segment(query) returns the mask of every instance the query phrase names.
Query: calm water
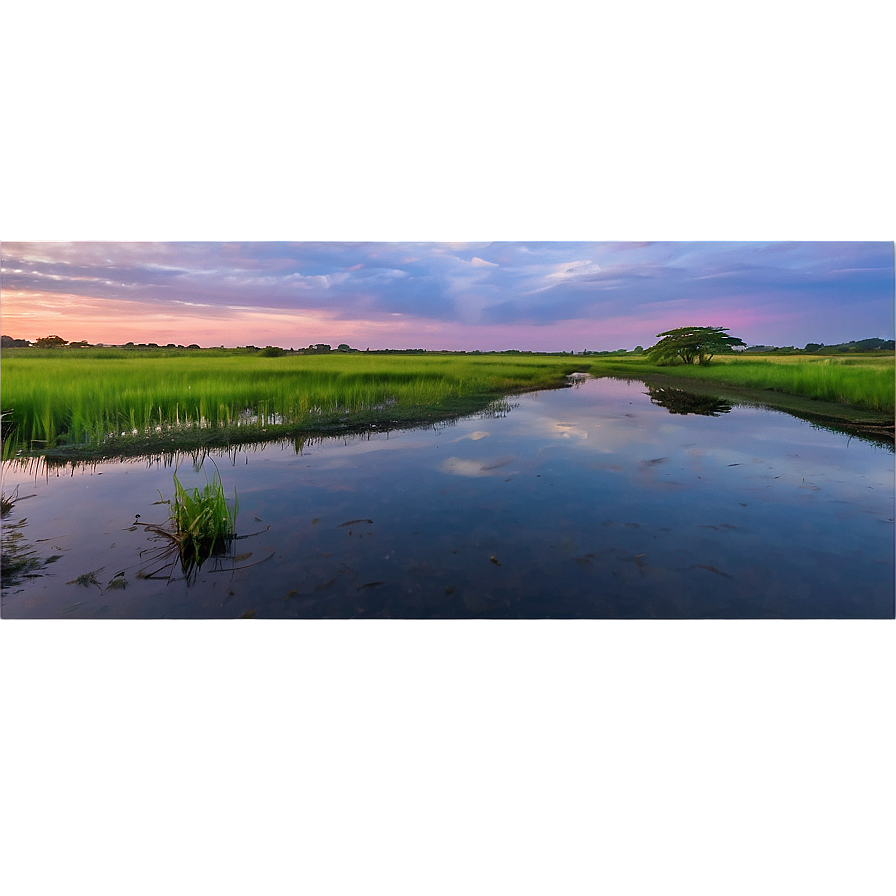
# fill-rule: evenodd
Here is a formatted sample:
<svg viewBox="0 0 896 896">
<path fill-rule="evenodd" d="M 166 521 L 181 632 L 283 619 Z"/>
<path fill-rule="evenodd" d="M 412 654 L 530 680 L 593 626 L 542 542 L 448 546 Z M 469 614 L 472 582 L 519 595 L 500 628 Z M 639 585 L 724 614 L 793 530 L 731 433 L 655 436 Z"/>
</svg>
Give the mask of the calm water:
<svg viewBox="0 0 896 896">
<path fill-rule="evenodd" d="M 165 523 L 167 507 L 153 502 L 173 496 L 172 466 L 158 461 L 115 462 L 62 470 L 4 468 L 3 491 L 18 489 L 19 499 L 3 526 L 41 561 L 57 558 L 2 592 L 3 617 L 269 617 L 508 618 L 894 617 L 894 472 L 892 451 L 772 411 L 728 406 L 682 395 L 648 395 L 644 383 L 588 379 L 575 388 L 519 396 L 508 412 L 492 412 L 442 427 L 307 444 L 271 444 L 214 458 L 228 493 L 239 492 L 238 535 L 228 556 L 207 562 L 189 585 L 159 539 L 139 523 Z M 208 459 L 199 473 L 189 458 L 180 461 L 178 476 L 186 486 L 202 485 L 215 469 Z"/>
</svg>

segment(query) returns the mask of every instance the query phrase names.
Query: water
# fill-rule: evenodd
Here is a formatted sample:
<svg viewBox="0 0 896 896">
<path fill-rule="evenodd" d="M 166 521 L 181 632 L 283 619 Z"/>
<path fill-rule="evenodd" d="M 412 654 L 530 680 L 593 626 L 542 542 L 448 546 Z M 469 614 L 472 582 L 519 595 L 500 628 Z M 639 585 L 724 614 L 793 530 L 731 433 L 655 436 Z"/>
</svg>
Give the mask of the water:
<svg viewBox="0 0 896 896">
<path fill-rule="evenodd" d="M 574 388 L 518 396 L 509 412 L 495 411 L 434 428 L 304 444 L 270 444 L 214 458 L 228 493 L 239 492 L 238 535 L 228 556 L 207 562 L 189 584 L 161 541 L 141 523 L 165 524 L 167 506 L 153 503 L 173 495 L 172 466 L 157 460 L 106 463 L 59 470 L 4 468 L 4 492 L 18 488 L 19 499 L 5 523 L 42 566 L 2 591 L 3 617 L 104 618 L 198 617 L 519 618 L 892 618 L 894 613 L 894 474 L 892 451 L 767 409 L 737 407 L 681 394 L 648 394 L 644 383 L 587 379 Z M 214 470 L 208 458 L 199 473 L 182 459 L 177 474 L 185 486 L 203 485 Z"/>
</svg>

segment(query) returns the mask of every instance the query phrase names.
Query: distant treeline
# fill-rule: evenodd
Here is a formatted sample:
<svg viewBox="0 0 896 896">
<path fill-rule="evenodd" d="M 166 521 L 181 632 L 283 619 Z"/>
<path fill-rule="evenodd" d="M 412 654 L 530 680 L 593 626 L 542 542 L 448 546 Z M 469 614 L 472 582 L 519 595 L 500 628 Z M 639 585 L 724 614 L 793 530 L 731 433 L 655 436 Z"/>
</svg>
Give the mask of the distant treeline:
<svg viewBox="0 0 896 896">
<path fill-rule="evenodd" d="M 823 343 L 808 343 L 802 349 L 791 346 L 780 347 L 763 345 L 749 346 L 743 351 L 758 353 L 771 353 L 775 352 L 784 353 L 835 354 L 877 351 L 896 351 L 896 341 L 877 338 L 872 338 L 863 340 L 846 342 L 827 346 Z"/>
<path fill-rule="evenodd" d="M 467 354 L 474 355 L 487 354 L 510 355 L 571 355 L 596 356 L 641 354 L 646 350 L 639 345 L 632 349 L 540 352 L 513 349 L 500 351 L 483 351 L 429 350 L 421 348 L 389 349 L 357 349 L 343 343 L 333 349 L 331 345 L 321 343 L 298 349 L 271 346 L 259 347 L 254 345 L 240 346 L 229 350 L 257 353 L 263 356 L 274 357 L 286 354 L 315 354 L 367 352 L 373 354 Z M 839 354 L 878 351 L 896 351 L 896 341 L 876 338 L 833 344 L 808 343 L 802 348 L 787 346 L 753 345 L 744 349 L 743 353 L 820 354 Z M 0 339 L 0 348 L 55 348 L 59 349 L 106 348 L 129 350 L 153 350 L 166 349 L 197 350 L 201 347 L 195 343 L 187 345 L 170 343 L 163 345 L 154 342 L 146 343 L 128 342 L 122 345 L 115 345 L 99 343 L 91 344 L 86 341 L 70 342 L 55 335 L 40 338 L 33 342 L 4 335 Z M 209 348 L 225 349 L 225 346 L 213 346 Z"/>
</svg>

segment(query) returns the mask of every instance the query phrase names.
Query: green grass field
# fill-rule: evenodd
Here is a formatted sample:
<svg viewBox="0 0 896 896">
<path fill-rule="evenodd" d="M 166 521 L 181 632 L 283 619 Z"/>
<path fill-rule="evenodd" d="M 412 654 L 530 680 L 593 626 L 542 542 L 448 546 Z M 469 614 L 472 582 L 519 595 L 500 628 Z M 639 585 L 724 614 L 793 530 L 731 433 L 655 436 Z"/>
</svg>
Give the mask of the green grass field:
<svg viewBox="0 0 896 896">
<path fill-rule="evenodd" d="M 854 356 L 780 355 L 717 355 L 709 366 L 688 365 L 656 366 L 644 356 L 625 356 L 597 361 L 590 366 L 591 372 L 634 376 L 641 372 L 707 383 L 716 383 L 745 389 L 792 395 L 850 406 L 892 417 L 894 410 L 894 353 L 868 353 Z"/>
<path fill-rule="evenodd" d="M 892 417 L 894 410 L 894 354 L 847 356 L 721 356 L 705 367 L 689 366 L 658 367 L 642 355 L 599 357 L 540 355 L 364 354 L 287 355 L 271 358 L 238 350 L 149 351 L 8 349 L 2 354 L 3 458 L 61 449 L 107 455 L 138 450 L 177 450 L 285 435 L 433 421 L 481 409 L 494 399 L 512 392 L 562 385 L 567 374 L 579 370 L 601 375 L 636 377 L 651 374 L 817 399 Z"/>
<path fill-rule="evenodd" d="M 273 358 L 238 351 L 128 352 L 101 350 L 43 351 L 5 350 L 2 357 L 2 408 L 4 415 L 3 458 L 65 446 L 114 452 L 144 444 L 179 448 L 234 437 L 244 440 L 269 437 L 277 432 L 327 430 L 340 426 L 421 422 L 471 411 L 508 392 L 559 385 L 582 364 L 572 357 L 365 354 L 289 355 Z"/>
</svg>

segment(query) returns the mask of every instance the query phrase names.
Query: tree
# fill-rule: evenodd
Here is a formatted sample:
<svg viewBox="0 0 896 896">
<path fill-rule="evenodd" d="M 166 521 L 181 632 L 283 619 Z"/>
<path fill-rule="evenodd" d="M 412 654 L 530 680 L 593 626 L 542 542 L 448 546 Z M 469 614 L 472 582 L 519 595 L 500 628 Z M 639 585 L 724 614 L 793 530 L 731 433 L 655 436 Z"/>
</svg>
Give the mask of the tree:
<svg viewBox="0 0 896 896">
<path fill-rule="evenodd" d="M 726 335 L 728 328 L 710 327 L 683 327 L 657 334 L 660 341 L 647 350 L 652 360 L 659 365 L 669 365 L 681 361 L 686 364 L 698 363 L 706 366 L 715 354 L 732 351 L 735 346 L 745 347 L 746 343 L 738 338 Z"/>
<path fill-rule="evenodd" d="M 38 348 L 56 348 L 64 346 L 68 344 L 67 341 L 56 335 L 52 335 L 50 336 L 38 338 L 35 343 Z"/>
</svg>

